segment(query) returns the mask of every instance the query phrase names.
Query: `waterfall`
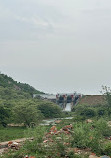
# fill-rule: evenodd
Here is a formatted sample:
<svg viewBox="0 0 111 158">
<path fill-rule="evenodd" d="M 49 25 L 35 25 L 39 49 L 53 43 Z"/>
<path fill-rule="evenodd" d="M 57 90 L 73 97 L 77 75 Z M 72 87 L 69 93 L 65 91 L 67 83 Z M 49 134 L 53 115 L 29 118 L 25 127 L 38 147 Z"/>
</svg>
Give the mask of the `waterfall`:
<svg viewBox="0 0 111 158">
<path fill-rule="evenodd" d="M 64 111 L 68 111 L 71 112 L 72 105 L 70 104 L 72 103 L 67 103 L 65 108 Z"/>
</svg>

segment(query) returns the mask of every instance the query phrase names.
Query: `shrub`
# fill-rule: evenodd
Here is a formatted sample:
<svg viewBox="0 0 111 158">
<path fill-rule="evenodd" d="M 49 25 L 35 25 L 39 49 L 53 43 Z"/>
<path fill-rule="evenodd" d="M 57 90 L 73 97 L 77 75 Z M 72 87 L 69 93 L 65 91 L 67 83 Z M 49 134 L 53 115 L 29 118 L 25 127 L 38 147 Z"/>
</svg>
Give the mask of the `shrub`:
<svg viewBox="0 0 111 158">
<path fill-rule="evenodd" d="M 86 158 L 86 157 L 75 154 L 74 153 L 73 151 L 69 151 L 67 154 L 67 157 L 70 158 Z"/>
<path fill-rule="evenodd" d="M 102 93 L 106 101 L 106 105 L 109 107 L 111 107 L 111 91 L 110 87 L 104 86 L 102 86 Z"/>
<path fill-rule="evenodd" d="M 108 126 L 106 121 L 102 119 L 100 119 L 94 123 L 95 128 L 98 132 L 98 133 L 102 135 L 100 136 L 105 136 L 106 137 L 111 136 L 111 128 Z"/>
<path fill-rule="evenodd" d="M 90 118 L 96 116 L 96 112 L 95 112 L 94 108 L 89 107 L 84 105 L 80 105 L 74 108 L 75 114 L 82 116 L 84 116 L 86 118 Z"/>
<path fill-rule="evenodd" d="M 15 116 L 13 116 L 15 120 L 15 122 L 19 123 L 23 123 L 27 126 L 31 126 L 29 125 L 33 123 L 34 124 L 35 124 L 39 122 L 41 122 L 39 121 L 43 118 L 41 112 L 38 110 L 37 109 L 36 103 L 35 105 L 34 102 L 30 100 L 23 100 L 19 102 L 18 103 L 15 107 L 14 105 L 13 111 L 13 115 Z"/>
<path fill-rule="evenodd" d="M 109 142 L 105 144 L 103 153 L 109 156 L 111 156 L 111 142 Z"/>
<path fill-rule="evenodd" d="M 101 107 L 97 109 L 97 115 L 100 116 L 98 117 L 103 116 L 107 114 L 107 110 L 105 108 Z"/>
<path fill-rule="evenodd" d="M 87 119 L 86 118 L 85 116 L 81 116 L 76 114 L 77 115 L 74 115 L 73 121 L 76 122 L 82 122 Z"/>
<path fill-rule="evenodd" d="M 89 118 L 92 117 L 96 116 L 96 114 L 94 110 L 90 108 L 84 108 L 83 111 L 81 111 L 80 115 L 83 115 Z"/>
<path fill-rule="evenodd" d="M 91 148 L 92 151 L 97 153 L 101 153 L 101 145 L 100 141 L 101 135 L 97 132 L 99 131 L 93 130 L 92 131 L 92 126 L 91 124 L 81 123 L 76 123 L 75 125 L 74 123 L 74 128 L 73 139 L 71 143 L 72 145 L 72 147 L 85 148 Z"/>
<path fill-rule="evenodd" d="M 44 116 L 44 117 L 48 118 L 59 117 L 61 116 L 61 108 L 57 105 L 51 102 L 42 102 L 44 103 L 40 103 L 38 106 L 38 108 Z"/>
</svg>

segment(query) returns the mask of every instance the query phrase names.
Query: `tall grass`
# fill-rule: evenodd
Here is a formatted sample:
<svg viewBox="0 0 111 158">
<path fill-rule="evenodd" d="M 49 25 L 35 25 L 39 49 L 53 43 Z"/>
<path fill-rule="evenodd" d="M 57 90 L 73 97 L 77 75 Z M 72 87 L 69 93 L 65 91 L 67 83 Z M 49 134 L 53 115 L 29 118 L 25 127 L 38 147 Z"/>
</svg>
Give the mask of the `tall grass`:
<svg viewBox="0 0 111 158">
<path fill-rule="evenodd" d="M 12 140 L 20 138 L 24 138 L 26 136 L 25 133 L 27 130 L 25 127 L 11 127 L 3 128 L 3 126 L 0 130 L 0 142 Z"/>
</svg>

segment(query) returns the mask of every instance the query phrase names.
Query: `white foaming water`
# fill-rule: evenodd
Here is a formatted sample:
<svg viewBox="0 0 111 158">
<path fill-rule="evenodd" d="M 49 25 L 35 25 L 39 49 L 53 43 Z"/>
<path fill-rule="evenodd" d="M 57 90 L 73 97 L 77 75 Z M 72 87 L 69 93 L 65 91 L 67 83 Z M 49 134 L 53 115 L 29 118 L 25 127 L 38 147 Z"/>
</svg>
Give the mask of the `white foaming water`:
<svg viewBox="0 0 111 158">
<path fill-rule="evenodd" d="M 71 107 L 72 107 L 71 103 L 67 103 L 65 108 L 64 111 L 70 111 L 71 113 Z"/>
</svg>

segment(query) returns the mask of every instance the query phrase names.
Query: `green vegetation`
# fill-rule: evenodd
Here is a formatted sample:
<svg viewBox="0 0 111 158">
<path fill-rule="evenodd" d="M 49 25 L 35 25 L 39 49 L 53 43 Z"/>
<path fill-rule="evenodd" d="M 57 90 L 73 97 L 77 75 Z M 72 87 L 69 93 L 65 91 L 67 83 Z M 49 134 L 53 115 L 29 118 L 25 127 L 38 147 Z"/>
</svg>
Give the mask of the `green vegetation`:
<svg viewBox="0 0 111 158">
<path fill-rule="evenodd" d="M 29 126 L 32 124 L 36 124 L 40 123 L 40 121 L 44 118 L 48 118 L 61 117 L 62 112 L 60 108 L 55 104 L 51 102 L 47 101 L 40 100 L 36 99 L 20 99 L 18 100 L 12 100 L 8 101 L 2 100 L 0 102 L 1 103 L 0 108 L 0 124 L 5 127 L 9 123 L 24 123 L 24 125 Z"/>
<path fill-rule="evenodd" d="M 111 121 L 111 92 L 110 88 L 103 87 L 103 95 L 105 99 L 104 104 L 96 104 L 95 106 L 89 105 L 78 105 L 74 107 L 72 113 L 62 112 L 61 109 L 57 105 L 53 103 L 48 101 L 35 98 L 36 99 L 32 99 L 32 96 L 35 91 L 34 89 L 26 84 L 22 84 L 18 83 L 12 79 L 7 77 L 6 75 L 1 74 L 0 93 L 0 125 L 1 127 L 0 132 L 1 138 L 0 136 L 0 141 L 15 139 L 25 137 L 34 137 L 34 141 L 26 141 L 23 146 L 21 146 L 19 150 L 11 150 L 4 154 L 1 158 L 22 158 L 26 155 L 33 156 L 41 158 L 67 158 L 83 158 L 87 158 L 92 152 L 98 156 L 105 155 L 111 156 L 111 126 L 109 126 L 108 121 Z M 61 120 L 61 122 L 54 127 L 54 134 L 51 130 L 52 125 L 43 127 L 39 125 L 40 121 L 44 118 L 54 118 L 63 116 L 66 115 L 73 116 L 73 120 Z M 7 127 L 7 123 L 23 123 L 25 127 Z M 66 125 L 70 125 L 64 131 L 63 129 Z M 79 155 L 76 151 L 80 150 Z"/>
<path fill-rule="evenodd" d="M 35 102 L 31 100 L 26 100 L 18 102 L 16 106 L 14 106 L 12 110 L 13 112 L 13 117 L 15 122 L 20 123 L 25 123 L 23 124 L 30 127 L 30 124 L 36 124 L 40 122 L 40 121 L 43 117 L 42 113 L 40 113 L 42 112 L 38 110 L 36 102 Z"/>
<path fill-rule="evenodd" d="M 61 109 L 55 104 L 51 102 L 38 99 L 34 99 L 32 98 L 33 94 L 43 94 L 42 92 L 38 91 L 29 85 L 14 81 L 12 78 L 7 76 L 8 75 L 0 74 L 0 126 L 2 126 L 6 127 L 8 123 L 24 123 L 25 126 L 35 125 L 37 124 L 44 118 L 60 117 L 61 113 Z"/>
<path fill-rule="evenodd" d="M 58 105 L 57 107 L 54 103 L 48 102 L 43 103 L 45 102 L 41 102 L 38 106 L 38 108 L 44 116 L 44 117 L 49 118 L 53 118 L 56 117 L 54 118 L 59 117 L 61 116 L 61 109 Z"/>
<path fill-rule="evenodd" d="M 50 158 L 48 157 L 55 158 L 65 158 L 66 154 L 68 158 L 88 158 L 88 154 L 89 156 L 92 152 L 94 153 L 98 156 L 105 155 L 111 156 L 111 142 L 106 139 L 106 135 L 108 137 L 111 133 L 111 128 L 109 127 L 108 126 L 106 121 L 102 119 L 97 120 L 92 122 L 93 123 L 87 123 L 86 121 L 82 122 L 76 122 L 76 121 L 72 119 L 73 120 L 63 120 L 59 123 L 61 124 L 56 125 L 58 131 L 63 127 L 71 123 L 73 128 L 70 132 L 70 134 L 61 133 L 47 137 L 46 136 L 47 133 L 49 133 L 51 126 L 47 126 L 47 127 L 40 126 L 33 128 L 29 128 L 26 132 L 28 137 L 34 136 L 34 140 L 32 141 L 26 141 L 24 145 L 19 149 L 21 150 L 15 151 L 11 150 L 8 154 L 3 155 L 2 158 L 21 158 L 26 155 L 33 156 L 41 158 Z M 82 154 L 77 154 L 75 150 L 80 150 Z M 44 143 L 44 138 L 49 141 L 48 143 Z"/>
<path fill-rule="evenodd" d="M 103 118 L 109 120 L 107 119 L 111 118 L 111 92 L 110 88 L 108 88 L 105 86 L 104 85 L 102 92 L 104 100 L 103 104 L 96 104 L 92 106 L 93 105 L 89 105 L 81 104 L 80 106 L 80 104 L 74 107 L 73 107 L 72 111 L 74 112 L 76 119 L 84 120 L 90 118 L 98 118 L 98 119 L 102 117 Z"/>
<path fill-rule="evenodd" d="M 8 127 L 6 128 L 1 128 L 0 131 L 0 142 L 6 141 L 13 140 L 20 138 L 22 138 L 26 137 L 26 131 L 29 130 L 24 127 Z"/>
<path fill-rule="evenodd" d="M 12 98 L 13 100 L 12 96 L 13 98 L 15 94 L 15 97 L 19 95 L 22 96 L 22 95 L 27 98 L 27 97 L 31 96 L 32 98 L 33 94 L 44 94 L 44 93 L 37 90 L 31 86 L 25 83 L 21 83 L 13 80 L 12 78 L 7 76 L 8 75 L 0 74 L 0 98 L 2 98 L 4 94 L 5 96 L 6 94 L 5 99 L 8 97 Z"/>
<path fill-rule="evenodd" d="M 0 125 L 1 125 L 5 127 L 6 127 L 9 117 L 9 114 L 10 112 L 8 108 L 2 105 L 0 105 Z"/>
</svg>

